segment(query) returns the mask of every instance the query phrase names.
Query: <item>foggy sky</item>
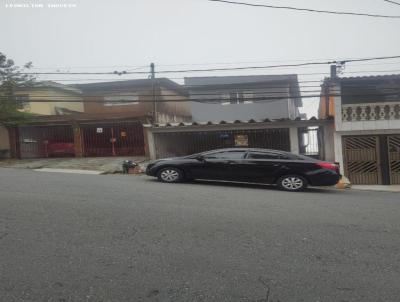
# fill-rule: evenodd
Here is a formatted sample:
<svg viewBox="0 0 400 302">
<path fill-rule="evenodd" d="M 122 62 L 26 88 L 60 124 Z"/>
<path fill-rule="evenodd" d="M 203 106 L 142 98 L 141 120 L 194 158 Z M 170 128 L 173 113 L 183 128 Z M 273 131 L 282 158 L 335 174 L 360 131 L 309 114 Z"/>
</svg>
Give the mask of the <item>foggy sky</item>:
<svg viewBox="0 0 400 302">
<path fill-rule="evenodd" d="M 51 71 L 57 69 L 63 71 L 98 71 L 131 70 L 155 62 L 157 70 L 198 68 L 277 64 L 305 60 L 319 60 L 394 55 L 400 54 L 400 19 L 380 19 L 350 16 L 337 16 L 238 6 L 234 6 L 202 0 L 79 0 L 52 1 L 0 0 L 0 25 L 1 31 L 0 50 L 19 64 L 32 61 L 37 71 Z M 247 0 L 247 2 L 324 9 L 400 15 L 400 6 L 392 5 L 381 0 Z M 182 84 L 182 76 L 306 73 L 320 73 L 329 71 L 328 66 L 216 73 L 171 74 L 167 76 Z M 385 73 L 400 73 L 400 60 L 351 64 L 346 67 L 345 76 L 364 75 L 378 73 L 352 73 L 356 71 L 389 71 Z M 26 3 L 71 3 L 76 4 L 77 8 L 6 8 L 5 4 Z M 143 77 L 139 76 L 112 77 L 104 76 L 67 76 L 58 75 L 44 78 L 72 84 L 72 79 L 124 79 Z M 316 114 L 316 101 L 305 99 L 303 113 Z M 324 74 L 299 76 L 302 81 L 323 79 Z M 137 70 L 148 70 L 147 66 Z"/>
</svg>

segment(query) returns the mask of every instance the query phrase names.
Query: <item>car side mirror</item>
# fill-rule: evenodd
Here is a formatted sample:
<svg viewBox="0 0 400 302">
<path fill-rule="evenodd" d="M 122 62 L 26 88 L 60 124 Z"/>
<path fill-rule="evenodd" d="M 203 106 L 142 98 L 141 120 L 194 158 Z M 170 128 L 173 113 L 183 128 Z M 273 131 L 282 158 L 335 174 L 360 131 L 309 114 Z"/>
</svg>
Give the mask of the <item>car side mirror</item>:
<svg viewBox="0 0 400 302">
<path fill-rule="evenodd" d="M 200 155 L 198 156 L 196 156 L 196 160 L 203 162 L 205 161 L 204 157 Z"/>
</svg>

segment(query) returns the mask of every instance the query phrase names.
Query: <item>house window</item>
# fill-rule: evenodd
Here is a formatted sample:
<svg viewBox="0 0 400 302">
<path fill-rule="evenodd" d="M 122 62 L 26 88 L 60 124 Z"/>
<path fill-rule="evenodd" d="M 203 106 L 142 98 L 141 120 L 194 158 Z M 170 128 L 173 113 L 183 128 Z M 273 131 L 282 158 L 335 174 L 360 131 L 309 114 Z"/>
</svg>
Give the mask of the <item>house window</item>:
<svg viewBox="0 0 400 302">
<path fill-rule="evenodd" d="M 244 102 L 243 97 L 243 93 L 241 92 L 231 92 L 230 95 L 230 103 L 233 104 L 239 104 Z"/>
<path fill-rule="evenodd" d="M 244 92 L 240 91 L 241 92 L 231 92 L 226 94 L 222 94 L 221 97 L 222 101 L 221 103 L 222 105 L 239 104 L 248 104 L 253 103 L 254 94 L 253 93 L 248 91 Z"/>
<path fill-rule="evenodd" d="M 105 96 L 104 99 L 104 106 L 120 106 L 131 105 L 135 105 L 139 104 L 139 97 L 136 95 L 123 95 L 119 96 Z"/>
<path fill-rule="evenodd" d="M 20 110 L 29 111 L 30 109 L 29 95 L 17 95 L 19 96 L 15 96 L 15 99 L 17 104 L 17 108 Z"/>
<path fill-rule="evenodd" d="M 247 92 L 243 92 L 243 96 L 244 102 L 242 103 L 246 104 L 250 104 L 254 102 L 253 101 L 254 97 L 255 97 L 253 92 L 251 91 L 245 91 Z"/>
</svg>

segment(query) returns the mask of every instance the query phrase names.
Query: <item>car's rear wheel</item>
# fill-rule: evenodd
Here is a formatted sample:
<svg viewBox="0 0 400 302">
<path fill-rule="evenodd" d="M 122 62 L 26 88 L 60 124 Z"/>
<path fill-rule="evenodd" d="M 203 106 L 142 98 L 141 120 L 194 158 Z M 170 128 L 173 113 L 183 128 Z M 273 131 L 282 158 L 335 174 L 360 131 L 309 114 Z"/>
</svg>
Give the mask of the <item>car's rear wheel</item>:
<svg viewBox="0 0 400 302">
<path fill-rule="evenodd" d="M 304 190 L 306 188 L 308 184 L 307 180 L 303 177 L 298 175 L 285 175 L 278 179 L 277 184 L 279 188 L 286 191 L 290 191 L 295 192 Z"/>
<path fill-rule="evenodd" d="M 162 169 L 158 172 L 157 176 L 160 181 L 168 183 L 174 183 L 183 181 L 184 178 L 183 173 L 180 169 L 173 167 L 167 167 Z"/>
</svg>

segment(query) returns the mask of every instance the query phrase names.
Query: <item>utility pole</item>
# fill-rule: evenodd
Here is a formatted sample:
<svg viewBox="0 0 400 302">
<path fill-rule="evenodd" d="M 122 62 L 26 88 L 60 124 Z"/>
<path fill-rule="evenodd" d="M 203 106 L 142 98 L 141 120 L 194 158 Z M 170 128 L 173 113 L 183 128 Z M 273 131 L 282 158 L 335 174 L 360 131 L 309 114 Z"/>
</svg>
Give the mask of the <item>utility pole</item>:
<svg viewBox="0 0 400 302">
<path fill-rule="evenodd" d="M 338 65 L 334 64 L 330 66 L 330 75 L 331 79 L 336 79 L 337 77 L 337 66 Z"/>
<path fill-rule="evenodd" d="M 337 79 L 337 66 L 338 65 L 334 64 L 330 66 L 330 79 L 324 83 L 325 104 L 325 109 L 326 107 L 325 113 L 326 117 L 328 117 L 332 114 L 330 111 L 330 101 L 331 87 L 331 83 Z"/>
<path fill-rule="evenodd" d="M 155 65 L 156 64 L 152 63 L 150 65 L 150 78 L 152 82 L 152 88 L 153 106 L 153 124 L 157 123 L 157 111 L 156 101 L 157 103 L 156 97 L 155 72 Z"/>
</svg>

